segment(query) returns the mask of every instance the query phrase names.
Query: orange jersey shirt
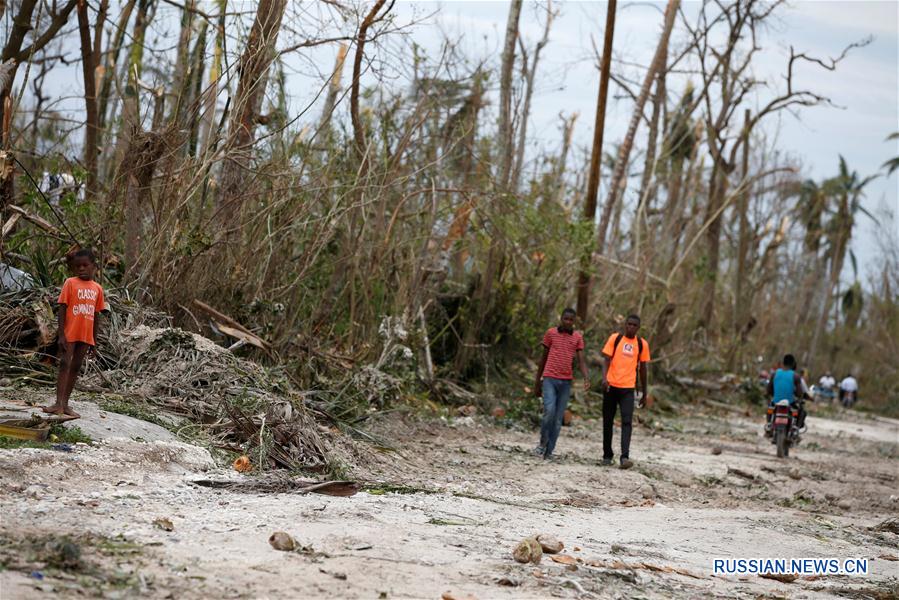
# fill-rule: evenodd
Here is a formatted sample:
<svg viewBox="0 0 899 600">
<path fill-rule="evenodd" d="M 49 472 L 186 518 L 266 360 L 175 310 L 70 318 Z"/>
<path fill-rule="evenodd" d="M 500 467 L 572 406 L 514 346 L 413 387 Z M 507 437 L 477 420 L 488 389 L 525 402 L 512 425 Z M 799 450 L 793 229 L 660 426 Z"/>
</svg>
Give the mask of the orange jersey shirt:
<svg viewBox="0 0 899 600">
<path fill-rule="evenodd" d="M 71 277 L 65 281 L 58 300 L 59 305 L 65 305 L 66 313 L 64 331 L 64 335 L 67 342 L 81 342 L 95 346 L 94 333 L 95 314 L 107 309 L 102 287 L 94 281 L 85 281 L 77 277 Z"/>
<path fill-rule="evenodd" d="M 607 380 L 610 385 L 617 388 L 635 388 L 637 377 L 636 371 L 638 362 L 637 355 L 639 346 L 637 338 L 622 337 L 616 350 L 615 341 L 619 334 L 614 332 L 607 341 L 602 351 L 603 354 L 612 358 L 607 374 Z M 645 338 L 642 342 L 642 353 L 639 358 L 640 362 L 650 362 L 649 346 Z"/>
</svg>

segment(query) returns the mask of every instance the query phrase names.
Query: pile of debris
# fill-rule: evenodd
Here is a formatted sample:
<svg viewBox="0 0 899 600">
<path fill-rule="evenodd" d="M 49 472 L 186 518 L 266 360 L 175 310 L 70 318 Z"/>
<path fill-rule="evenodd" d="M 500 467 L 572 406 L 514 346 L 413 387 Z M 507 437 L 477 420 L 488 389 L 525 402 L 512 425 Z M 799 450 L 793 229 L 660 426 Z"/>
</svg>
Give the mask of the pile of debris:
<svg viewBox="0 0 899 600">
<path fill-rule="evenodd" d="M 170 317 L 142 306 L 122 295 L 110 292 L 106 298 L 111 311 L 105 317 L 98 346 L 99 360 L 87 365 L 78 386 L 91 391 L 116 393 L 151 410 L 197 427 L 218 447 L 249 456 L 255 468 L 282 467 L 292 469 L 321 470 L 329 467 L 330 445 L 324 442 L 328 428 L 319 425 L 304 404 L 303 395 L 294 391 L 285 375 L 238 357 L 231 351 L 202 336 L 171 327 Z M 0 377 L 7 379 L 7 384 L 55 383 L 56 320 L 54 305 L 58 290 L 32 288 L 0 293 Z"/>
<path fill-rule="evenodd" d="M 229 350 L 200 335 L 175 328 L 156 328 L 140 325 L 117 335 L 112 343 L 122 360 L 116 368 L 89 374 L 87 384 L 139 399 L 168 413 L 185 417 L 191 422 L 200 424 L 221 448 L 249 455 L 257 465 L 289 468 L 320 469 L 327 467 L 327 450 L 319 433 L 319 427 L 304 405 L 302 395 L 293 391 L 286 377 L 252 362 L 237 357 Z"/>
</svg>

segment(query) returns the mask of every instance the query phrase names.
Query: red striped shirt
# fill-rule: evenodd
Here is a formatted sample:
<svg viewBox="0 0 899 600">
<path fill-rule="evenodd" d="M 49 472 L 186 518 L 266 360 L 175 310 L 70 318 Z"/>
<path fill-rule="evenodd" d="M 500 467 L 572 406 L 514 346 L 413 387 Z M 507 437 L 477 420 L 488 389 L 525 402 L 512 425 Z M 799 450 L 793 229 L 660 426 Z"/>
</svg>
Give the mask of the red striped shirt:
<svg viewBox="0 0 899 600">
<path fill-rule="evenodd" d="M 575 331 L 570 334 L 559 332 L 558 327 L 553 327 L 546 332 L 543 338 L 543 346 L 549 349 L 547 360 L 542 376 L 571 381 L 573 373 L 572 366 L 576 351 L 584 349 L 584 342 L 581 332 Z"/>
</svg>

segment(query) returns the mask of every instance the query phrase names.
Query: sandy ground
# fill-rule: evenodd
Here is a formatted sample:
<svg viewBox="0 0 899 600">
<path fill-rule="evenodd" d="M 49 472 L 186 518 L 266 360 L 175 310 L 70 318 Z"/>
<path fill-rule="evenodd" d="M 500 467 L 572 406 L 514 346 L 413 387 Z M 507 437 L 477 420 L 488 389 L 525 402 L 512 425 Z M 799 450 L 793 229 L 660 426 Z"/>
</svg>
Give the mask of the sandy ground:
<svg viewBox="0 0 899 600">
<path fill-rule="evenodd" d="M 809 432 L 787 461 L 775 459 L 772 445 L 760 435 L 760 419 L 722 413 L 675 419 L 645 413 L 633 437 L 633 470 L 596 466 L 602 447 L 597 423 L 582 420 L 563 430 L 555 463 L 530 456 L 536 433 L 504 429 L 478 417 L 431 421 L 393 416 L 373 425 L 377 433 L 396 444 L 369 474 L 369 489 L 347 498 L 280 493 L 246 493 L 197 487 L 193 480 L 245 477 L 214 465 L 206 450 L 142 431 L 137 441 L 94 429 L 96 442 L 67 453 L 38 449 L 0 450 L 0 588 L 1 598 L 89 597 L 208 598 L 472 598 L 833 598 L 899 598 L 899 535 L 871 528 L 899 513 L 899 422 L 848 414 L 838 420 L 809 417 Z M 714 557 L 805 557 L 868 558 L 868 577 L 826 576 L 783 583 L 754 576 L 712 577 Z M 510 552 L 524 536 L 547 532 L 562 540 L 573 565 L 557 563 L 545 555 L 540 565 L 519 565 Z M 269 535 L 278 530 L 290 533 L 301 547 L 296 552 L 279 552 L 268 544 Z M 171 532 L 153 523 L 161 518 L 171 521 Z M 407 486 L 399 491 L 375 481 Z M 72 544 L 80 556 L 70 559 Z"/>
</svg>

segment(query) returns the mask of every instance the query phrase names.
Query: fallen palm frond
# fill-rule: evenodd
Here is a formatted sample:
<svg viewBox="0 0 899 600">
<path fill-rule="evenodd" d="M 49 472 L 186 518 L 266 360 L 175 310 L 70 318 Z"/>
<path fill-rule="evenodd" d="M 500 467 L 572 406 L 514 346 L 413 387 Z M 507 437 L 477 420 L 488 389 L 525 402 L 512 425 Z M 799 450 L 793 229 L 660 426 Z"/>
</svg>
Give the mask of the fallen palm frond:
<svg viewBox="0 0 899 600">
<path fill-rule="evenodd" d="M 275 473 L 266 476 L 249 480 L 226 481 L 210 480 L 193 480 L 194 485 L 219 489 L 226 489 L 231 491 L 251 493 L 314 493 L 335 496 L 351 496 L 359 492 L 359 485 L 351 481 L 332 481 L 318 482 L 300 479 Z"/>
</svg>

